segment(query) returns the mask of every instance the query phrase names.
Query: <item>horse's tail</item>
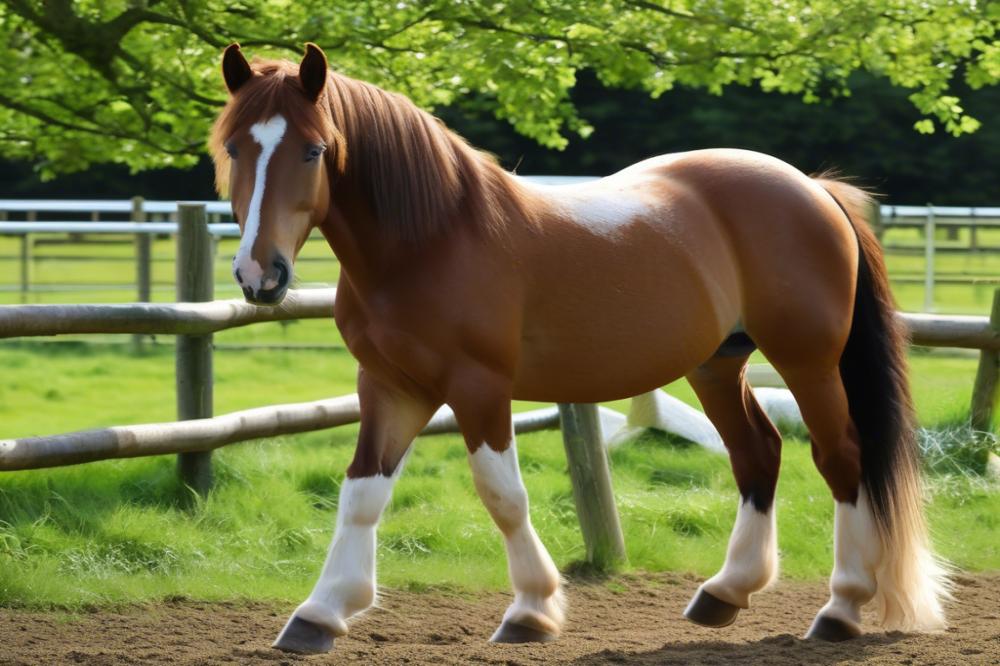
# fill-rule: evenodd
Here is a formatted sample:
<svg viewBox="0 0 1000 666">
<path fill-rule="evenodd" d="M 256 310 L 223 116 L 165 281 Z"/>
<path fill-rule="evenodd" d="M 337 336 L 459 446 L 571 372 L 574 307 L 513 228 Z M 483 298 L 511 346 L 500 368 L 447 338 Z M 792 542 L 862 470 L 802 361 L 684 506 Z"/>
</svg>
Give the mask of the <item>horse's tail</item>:
<svg viewBox="0 0 1000 666">
<path fill-rule="evenodd" d="M 934 630 L 946 626 L 942 603 L 950 594 L 945 566 L 932 555 L 924 517 L 919 454 L 916 439 L 916 419 L 908 387 L 906 366 L 907 336 L 898 318 L 879 241 L 867 223 L 875 201 L 869 193 L 840 180 L 821 177 L 816 180 L 830 193 L 847 215 L 857 235 L 860 252 L 852 326 L 839 366 L 853 422 L 860 438 L 862 469 L 862 492 L 866 492 L 881 543 L 881 560 L 876 572 L 877 591 L 875 597 L 881 624 L 887 628 L 905 630 Z"/>
</svg>

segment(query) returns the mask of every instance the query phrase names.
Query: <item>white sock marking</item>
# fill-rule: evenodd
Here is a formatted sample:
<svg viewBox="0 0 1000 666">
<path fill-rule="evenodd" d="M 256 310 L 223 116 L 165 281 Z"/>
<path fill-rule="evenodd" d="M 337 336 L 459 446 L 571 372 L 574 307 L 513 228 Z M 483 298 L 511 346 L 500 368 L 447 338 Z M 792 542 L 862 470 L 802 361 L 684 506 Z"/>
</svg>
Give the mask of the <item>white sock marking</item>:
<svg viewBox="0 0 1000 666">
<path fill-rule="evenodd" d="M 749 500 L 740 504 L 728 547 L 725 563 L 719 572 L 703 584 L 704 589 L 717 598 L 742 608 L 749 608 L 750 595 L 764 588 L 776 577 L 778 565 L 776 519 L 773 504 L 766 514 L 758 511 Z"/>
<path fill-rule="evenodd" d="M 504 536 L 508 557 L 509 574 L 515 593 L 515 599 L 504 615 L 504 619 L 558 635 L 563 622 L 564 611 L 558 570 L 531 524 L 528 509 L 528 498 L 519 470 L 514 442 L 504 452 L 496 452 L 484 443 L 469 458 L 475 484 L 480 497 Z"/>
<path fill-rule="evenodd" d="M 261 281 L 265 271 L 257 261 L 252 258 L 251 253 L 259 230 L 261 210 L 266 183 L 267 169 L 269 162 L 286 131 L 287 123 L 284 117 L 278 114 L 266 121 L 254 124 L 250 129 L 251 136 L 262 148 L 256 165 L 254 187 L 245 222 L 241 242 L 234 261 L 234 270 L 239 270 L 244 285 L 256 292 L 262 288 Z"/>
<path fill-rule="evenodd" d="M 831 599 L 819 613 L 857 625 L 861 622 L 861 607 L 874 597 L 876 590 L 876 571 L 881 555 L 881 541 L 871 511 L 866 492 L 861 488 L 856 505 L 844 502 L 836 504 L 834 542 L 834 566 L 830 583 Z"/>
<path fill-rule="evenodd" d="M 341 488 L 335 533 L 320 577 L 308 599 L 292 615 L 329 627 L 336 636 L 347 634 L 346 619 L 366 609 L 374 602 L 376 587 L 376 526 L 391 497 L 393 487 L 406 461 L 401 461 L 392 476 L 377 475 L 370 477 L 345 479 Z"/>
</svg>

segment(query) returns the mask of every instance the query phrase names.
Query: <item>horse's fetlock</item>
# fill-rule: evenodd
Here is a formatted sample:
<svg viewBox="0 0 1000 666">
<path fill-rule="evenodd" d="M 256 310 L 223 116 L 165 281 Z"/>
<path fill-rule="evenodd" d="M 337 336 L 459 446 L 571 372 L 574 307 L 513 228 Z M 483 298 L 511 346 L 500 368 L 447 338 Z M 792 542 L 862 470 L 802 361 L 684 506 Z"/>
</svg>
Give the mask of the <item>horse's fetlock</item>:
<svg viewBox="0 0 1000 666">
<path fill-rule="evenodd" d="M 295 616 L 324 627 L 330 630 L 334 636 L 339 637 L 346 635 L 349 631 L 345 619 L 334 605 L 317 600 L 309 599 L 301 604 L 294 613 Z"/>
</svg>

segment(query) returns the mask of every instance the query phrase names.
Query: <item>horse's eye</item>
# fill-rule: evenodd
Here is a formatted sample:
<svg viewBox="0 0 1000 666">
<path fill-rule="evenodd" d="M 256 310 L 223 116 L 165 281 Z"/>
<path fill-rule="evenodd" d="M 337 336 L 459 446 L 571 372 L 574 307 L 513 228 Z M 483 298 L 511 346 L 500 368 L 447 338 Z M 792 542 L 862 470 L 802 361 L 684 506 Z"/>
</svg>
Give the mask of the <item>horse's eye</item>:
<svg viewBox="0 0 1000 666">
<path fill-rule="evenodd" d="M 227 142 L 225 145 L 225 149 L 228 154 L 232 159 L 236 159 L 238 154 L 235 145 L 231 142 Z"/>
<path fill-rule="evenodd" d="M 322 155 L 326 148 L 326 146 L 322 144 L 311 144 L 306 146 L 304 161 L 307 162 L 312 162 L 317 160 Z"/>
</svg>

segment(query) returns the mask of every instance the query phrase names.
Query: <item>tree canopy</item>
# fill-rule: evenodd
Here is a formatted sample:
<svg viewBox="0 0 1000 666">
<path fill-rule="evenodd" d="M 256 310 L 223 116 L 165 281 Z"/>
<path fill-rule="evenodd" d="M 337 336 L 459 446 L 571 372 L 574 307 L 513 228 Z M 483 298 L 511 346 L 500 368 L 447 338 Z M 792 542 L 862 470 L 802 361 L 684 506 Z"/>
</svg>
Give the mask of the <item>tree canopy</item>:
<svg viewBox="0 0 1000 666">
<path fill-rule="evenodd" d="M 544 146 L 562 148 L 574 133 L 585 137 L 592 128 L 578 113 L 570 94 L 580 70 L 592 70 L 603 85 L 639 89 L 657 98 L 677 85 L 721 92 L 728 84 L 757 85 L 763 90 L 798 94 L 806 101 L 849 93 L 849 74 L 862 69 L 910 91 L 909 100 L 923 115 L 915 129 L 928 133 L 939 127 L 955 135 L 975 131 L 979 121 L 967 114 L 953 91 L 959 83 L 975 89 L 1000 80 L 1000 46 L 994 37 L 1000 24 L 1000 3 L 982 0 L 437 0 L 418 2 L 405 0 L 5 0 L 0 8 L 0 155 L 35 161 L 43 175 L 82 169 L 95 162 L 117 162 L 134 169 L 192 165 L 202 156 L 209 125 L 226 97 L 217 68 L 222 47 L 237 40 L 250 55 L 297 58 L 307 40 L 323 46 L 337 71 L 404 93 L 426 108 L 485 101 L 494 114 Z"/>
</svg>

